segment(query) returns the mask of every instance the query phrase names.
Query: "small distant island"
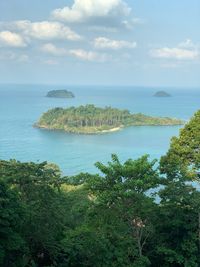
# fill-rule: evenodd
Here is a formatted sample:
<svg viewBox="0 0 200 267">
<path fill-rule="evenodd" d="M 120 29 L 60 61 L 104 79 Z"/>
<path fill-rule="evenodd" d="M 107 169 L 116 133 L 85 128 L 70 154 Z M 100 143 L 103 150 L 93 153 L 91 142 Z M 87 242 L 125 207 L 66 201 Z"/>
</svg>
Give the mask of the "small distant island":
<svg viewBox="0 0 200 267">
<path fill-rule="evenodd" d="M 155 97 L 168 97 L 172 96 L 168 93 L 164 91 L 159 91 L 155 93 L 154 96 Z"/>
<path fill-rule="evenodd" d="M 53 91 L 49 91 L 46 96 L 46 97 L 57 98 L 73 98 L 75 97 L 73 93 L 71 91 L 65 90 L 51 90 Z"/>
<path fill-rule="evenodd" d="M 39 120 L 34 126 L 40 128 L 51 130 L 60 130 L 72 133 L 87 134 L 95 134 L 102 133 L 111 132 L 119 130 L 124 127 L 133 126 L 146 126 L 148 125 L 155 126 L 164 125 L 162 126 L 175 125 L 181 125 L 184 123 L 182 120 L 165 117 L 153 117 L 145 115 L 141 113 L 136 114 L 132 114 L 127 110 L 120 110 L 115 108 L 107 107 L 104 108 L 96 107 L 93 105 L 85 105 L 87 106 L 72 107 L 64 109 L 65 108 L 55 108 L 50 110 L 43 114 Z"/>
</svg>

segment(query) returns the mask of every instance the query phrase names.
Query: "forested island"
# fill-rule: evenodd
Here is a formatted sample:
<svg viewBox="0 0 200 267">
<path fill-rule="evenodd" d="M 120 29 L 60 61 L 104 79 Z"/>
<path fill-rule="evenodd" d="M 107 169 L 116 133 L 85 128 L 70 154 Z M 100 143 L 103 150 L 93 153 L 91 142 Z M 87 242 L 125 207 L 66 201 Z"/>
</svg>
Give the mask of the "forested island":
<svg viewBox="0 0 200 267">
<path fill-rule="evenodd" d="M 159 91 L 155 93 L 154 96 L 155 97 L 168 97 L 172 96 L 168 93 L 164 91 Z"/>
<path fill-rule="evenodd" d="M 46 96 L 46 97 L 59 98 L 73 98 L 75 97 L 73 93 L 71 91 L 65 90 L 51 90 L 53 91 L 49 91 Z"/>
<path fill-rule="evenodd" d="M 127 110 L 120 110 L 115 108 L 107 107 L 104 108 L 96 107 L 93 105 L 85 105 L 87 106 L 72 107 L 64 109 L 65 108 L 55 108 L 50 110 L 43 114 L 39 120 L 35 125 L 36 127 L 43 128 L 51 130 L 62 130 L 68 132 L 74 133 L 89 134 L 102 133 L 114 131 L 118 130 L 124 127 L 133 126 L 158 125 L 179 125 L 184 124 L 182 120 L 165 117 L 153 117 L 142 114 L 143 113 L 132 114 Z"/>
<path fill-rule="evenodd" d="M 111 159 L 107 164 L 98 162 L 94 165 L 98 168 L 98 173 L 81 173 L 74 176 L 63 176 L 58 166 L 46 162 L 38 163 L 0 160 L 0 266 L 5 267 L 200 267 L 200 261 L 200 181 L 199 177 L 200 165 L 200 110 L 185 126 L 181 131 L 179 136 L 172 138 L 170 148 L 160 161 L 150 159 L 145 155 L 137 159 L 131 159 L 121 162 L 117 155 L 112 155 Z M 70 161 L 68 165 L 70 169 Z"/>
</svg>

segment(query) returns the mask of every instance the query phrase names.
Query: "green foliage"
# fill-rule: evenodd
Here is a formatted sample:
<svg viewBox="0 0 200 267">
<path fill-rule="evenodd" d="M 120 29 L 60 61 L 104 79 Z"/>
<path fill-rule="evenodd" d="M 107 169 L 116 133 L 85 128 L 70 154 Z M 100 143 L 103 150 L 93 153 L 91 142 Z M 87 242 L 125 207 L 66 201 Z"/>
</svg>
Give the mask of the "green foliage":
<svg viewBox="0 0 200 267">
<path fill-rule="evenodd" d="M 161 262 L 161 266 L 199 266 L 198 263 L 199 259 L 198 254 L 198 211 L 196 208 L 196 200 L 199 194 L 194 187 L 185 183 L 181 181 L 169 181 L 166 185 L 164 189 L 160 190 L 159 194 L 161 199 L 159 210 L 159 214 L 157 224 L 157 232 L 161 233 L 158 238 L 157 254 L 162 255 Z"/>
<path fill-rule="evenodd" d="M 100 262 L 104 261 L 104 265 L 99 266 L 149 266 L 149 259 L 142 255 L 148 239 L 153 232 L 153 222 L 155 215 L 154 211 L 155 205 L 150 197 L 147 197 L 146 194 L 149 190 L 157 187 L 159 180 L 157 172 L 154 168 L 155 161 L 149 162 L 147 155 L 137 160 L 129 160 L 122 164 L 116 155 L 112 155 L 112 162 L 109 162 L 107 166 L 100 163 L 95 163 L 104 176 L 87 174 L 74 177 L 75 183 L 82 182 L 93 200 L 93 206 L 89 209 L 88 216 L 87 227 L 98 235 L 98 241 L 102 241 L 105 247 L 105 251 Z M 86 266 L 94 266 L 93 264 Z M 76 264 L 72 266 L 78 266 Z"/>
<path fill-rule="evenodd" d="M 183 129 L 181 129 L 179 137 L 173 137 L 171 143 L 170 148 L 166 156 L 161 158 L 161 171 L 169 175 L 176 176 L 176 175 L 184 172 L 185 176 L 187 171 L 188 178 L 193 179 L 197 178 L 197 175 L 200 169 L 200 111 L 198 111 L 186 125 Z"/>
<path fill-rule="evenodd" d="M 48 97 L 63 98 L 73 98 L 74 96 L 75 95 L 71 92 L 67 90 L 51 90 L 53 91 L 49 91 L 46 96 Z"/>
<path fill-rule="evenodd" d="M 23 267 L 25 262 L 25 258 L 23 258 L 25 251 L 25 243 L 23 239 L 20 234 L 22 230 L 22 226 L 23 222 L 21 219 L 24 215 L 24 209 L 20 202 L 19 197 L 15 191 L 10 189 L 1 179 L 0 181 L 0 266 L 9 267 Z"/>
<path fill-rule="evenodd" d="M 72 107 L 66 109 L 60 108 L 55 108 L 50 110 L 43 114 L 36 125 L 37 127 L 50 129 L 63 130 L 68 132 L 81 133 L 96 133 L 113 129 L 118 128 L 136 125 L 136 126 L 145 125 L 179 125 L 184 123 L 180 120 L 168 118 L 163 118 L 147 116 L 140 113 L 136 114 L 132 114 L 127 110 L 123 110 L 115 109 L 110 107 L 102 108 L 96 107 L 93 105 L 87 105 L 85 106 L 81 106 L 76 108 Z"/>
<path fill-rule="evenodd" d="M 63 197 L 59 190 L 60 185 L 59 176 L 57 176 L 57 169 L 56 171 L 48 166 L 45 162 L 40 164 L 28 163 L 21 163 L 12 160 L 8 162 L 4 161 L 0 161 L 0 180 L 6 182 L 11 191 L 15 191 L 18 197 L 20 203 L 23 207 L 25 211 L 25 214 L 23 218 L 19 218 L 19 222 L 24 226 L 20 236 L 26 244 L 28 252 L 30 252 L 30 256 L 26 254 L 26 257 L 29 257 L 29 262 L 44 263 L 52 262 L 57 255 L 59 249 L 58 242 L 62 237 L 62 230 L 64 226 L 63 217 Z"/>
<path fill-rule="evenodd" d="M 158 232 L 163 232 L 162 236 L 159 237 L 160 244 L 157 251 L 164 256 L 161 265 L 164 266 L 199 266 L 200 262 L 199 254 L 200 248 L 200 210 L 199 208 L 200 194 L 196 187 L 198 185 L 190 182 L 194 180 L 198 181 L 198 176 L 200 164 L 200 129 L 199 125 L 200 119 L 200 111 L 198 111 L 191 120 L 185 126 L 180 132 L 179 137 L 173 137 L 171 143 L 170 147 L 166 155 L 161 158 L 160 165 L 161 173 L 165 174 L 166 178 L 161 181 L 164 186 L 159 193 L 161 200 L 160 214 L 159 219 Z"/>
</svg>

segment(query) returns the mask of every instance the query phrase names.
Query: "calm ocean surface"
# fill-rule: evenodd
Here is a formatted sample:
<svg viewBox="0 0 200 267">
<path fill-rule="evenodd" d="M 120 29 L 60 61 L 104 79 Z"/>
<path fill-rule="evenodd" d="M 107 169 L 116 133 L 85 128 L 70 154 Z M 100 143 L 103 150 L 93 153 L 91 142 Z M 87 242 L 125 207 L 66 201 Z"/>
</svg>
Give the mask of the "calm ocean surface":
<svg viewBox="0 0 200 267">
<path fill-rule="evenodd" d="M 89 104 L 94 104 L 101 107 L 110 106 L 129 110 L 134 113 L 141 112 L 148 115 L 177 117 L 181 119 L 188 120 L 196 110 L 200 109 L 200 89 L 165 89 L 174 97 L 166 98 L 157 98 L 152 96 L 159 88 L 115 87 L 102 87 L 92 86 L 88 87 L 33 85 L 0 85 L 0 159 L 9 159 L 14 158 L 21 161 L 45 161 L 54 162 L 59 165 L 62 170 L 66 175 L 76 174 L 82 171 L 96 172 L 94 165 L 95 161 L 108 162 L 112 153 L 116 153 L 122 161 L 131 158 L 136 158 L 144 154 L 149 154 L 151 158 L 158 158 L 167 151 L 171 137 L 178 134 L 180 127 L 174 126 L 161 127 L 155 126 L 130 127 L 117 132 L 98 135 L 79 135 L 53 131 L 52 132 L 31 127 L 38 119 L 42 113 L 53 107 L 65 107 Z M 53 99 L 45 97 L 46 93 L 53 89 L 68 89 L 74 92 L 76 97 L 73 99 Z"/>
</svg>

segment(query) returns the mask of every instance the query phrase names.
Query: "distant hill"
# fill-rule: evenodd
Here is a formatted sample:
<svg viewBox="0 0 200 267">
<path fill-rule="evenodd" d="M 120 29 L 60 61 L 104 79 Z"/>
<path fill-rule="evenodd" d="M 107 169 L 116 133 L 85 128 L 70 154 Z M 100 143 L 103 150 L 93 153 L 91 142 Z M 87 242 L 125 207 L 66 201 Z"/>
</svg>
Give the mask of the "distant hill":
<svg viewBox="0 0 200 267">
<path fill-rule="evenodd" d="M 59 98 L 73 98 L 75 97 L 73 93 L 67 90 L 51 90 L 53 91 L 49 91 L 46 96 L 46 97 Z"/>
<path fill-rule="evenodd" d="M 159 91 L 155 93 L 154 96 L 155 97 L 168 97 L 172 96 L 168 93 L 164 91 Z"/>
<path fill-rule="evenodd" d="M 89 134 L 102 133 L 116 131 L 124 127 L 132 126 L 157 125 L 179 125 L 183 124 L 183 121 L 176 119 L 165 117 L 153 117 L 145 115 L 140 113 L 136 114 L 132 114 L 127 110 L 121 110 L 114 108 L 108 107 L 102 108 L 96 107 L 93 105 L 88 105 L 84 106 L 76 107 L 71 107 L 66 109 L 60 108 L 55 108 L 50 110 L 43 114 L 35 126 L 39 128 L 43 128 L 51 130 L 62 130 L 68 132 L 74 133 Z"/>
</svg>

